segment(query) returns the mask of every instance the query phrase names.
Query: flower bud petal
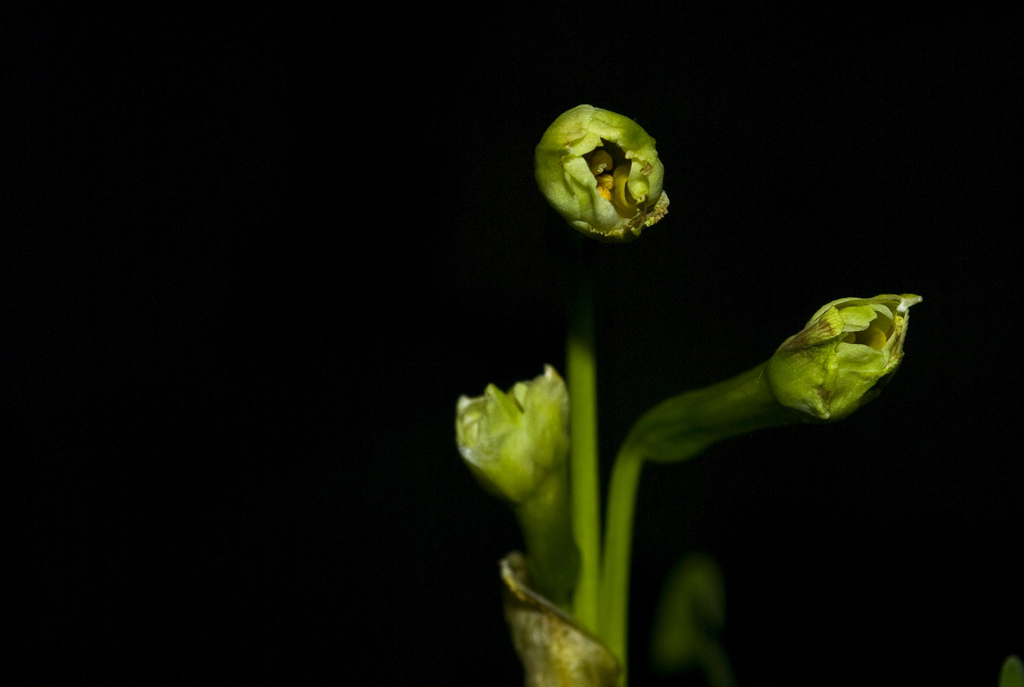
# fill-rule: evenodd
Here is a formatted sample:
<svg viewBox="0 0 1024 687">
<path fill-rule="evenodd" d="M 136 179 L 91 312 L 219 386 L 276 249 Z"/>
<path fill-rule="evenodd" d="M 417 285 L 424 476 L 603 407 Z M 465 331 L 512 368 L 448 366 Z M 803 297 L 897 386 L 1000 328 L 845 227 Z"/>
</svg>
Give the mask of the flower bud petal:
<svg viewBox="0 0 1024 687">
<path fill-rule="evenodd" d="M 786 340 L 765 366 L 765 376 L 773 394 L 782 405 L 799 410 L 819 419 L 838 419 L 848 415 L 879 394 L 878 382 L 895 371 L 903 357 L 903 344 L 909 321 L 909 308 L 922 300 L 921 296 L 884 294 L 869 299 L 843 298 L 827 304 L 817 311 L 802 331 Z"/>
<path fill-rule="evenodd" d="M 639 236 L 643 228 L 653 225 L 667 213 L 668 197 L 662 190 L 664 168 L 655 149 L 655 141 L 634 121 L 624 116 L 587 105 L 581 105 L 562 114 L 546 131 L 535 151 L 535 173 L 538 185 L 548 202 L 576 229 L 593 238 L 608 242 L 630 241 Z"/>
</svg>

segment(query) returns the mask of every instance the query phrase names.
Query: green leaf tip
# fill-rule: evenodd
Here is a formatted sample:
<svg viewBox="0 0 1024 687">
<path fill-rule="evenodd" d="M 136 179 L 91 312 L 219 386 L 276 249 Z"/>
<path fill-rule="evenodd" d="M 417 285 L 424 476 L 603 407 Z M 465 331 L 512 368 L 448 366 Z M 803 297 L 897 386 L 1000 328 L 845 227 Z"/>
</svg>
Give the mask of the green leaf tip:
<svg viewBox="0 0 1024 687">
<path fill-rule="evenodd" d="M 725 598 L 724 579 L 720 568 L 711 557 L 703 554 L 690 554 L 679 561 L 664 583 L 651 637 L 651 659 L 654 666 L 660 673 L 674 673 L 694 665 L 699 665 L 707 644 L 723 629 L 725 620 Z"/>
<path fill-rule="evenodd" d="M 1005 660 L 1001 669 L 998 687 L 1024 687 L 1024 662 L 1016 655 L 1010 655 Z"/>
<path fill-rule="evenodd" d="M 820 420 L 833 420 L 845 417 L 878 395 L 880 388 L 879 382 L 896 371 L 903 357 L 903 347 L 909 321 L 909 308 L 922 301 L 922 297 L 912 294 L 883 294 L 872 298 L 843 298 L 830 302 L 818 310 L 803 329 L 782 344 L 765 367 L 765 378 L 778 402 Z"/>
<path fill-rule="evenodd" d="M 634 121 L 622 115 L 588 105 L 580 105 L 560 115 L 545 132 L 535 151 L 535 175 L 540 190 L 550 204 L 578 231 L 597 240 L 607 242 L 627 242 L 639 237 L 643 229 L 659 221 L 667 212 L 668 198 L 662 189 L 664 167 L 658 157 L 654 139 Z"/>
</svg>

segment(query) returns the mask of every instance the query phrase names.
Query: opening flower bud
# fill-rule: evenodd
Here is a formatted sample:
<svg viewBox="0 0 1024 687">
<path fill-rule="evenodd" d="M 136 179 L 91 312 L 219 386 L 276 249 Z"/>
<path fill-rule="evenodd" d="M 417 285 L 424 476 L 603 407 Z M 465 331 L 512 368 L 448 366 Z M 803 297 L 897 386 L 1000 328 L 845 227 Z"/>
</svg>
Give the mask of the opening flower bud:
<svg viewBox="0 0 1024 687">
<path fill-rule="evenodd" d="M 457 443 L 464 461 L 485 489 L 509 502 L 521 526 L 527 550 L 527 566 L 534 589 L 556 605 L 566 608 L 578 575 L 579 555 L 572 535 L 568 463 L 568 393 L 564 382 L 551 366 L 546 366 L 543 374 L 530 381 L 517 383 L 506 393 L 489 384 L 483 396 L 472 399 L 462 396 L 457 403 L 456 429 Z"/>
<path fill-rule="evenodd" d="M 799 410 L 819 419 L 841 419 L 879 394 L 878 382 L 895 371 L 903 358 L 903 344 L 909 321 L 909 308 L 922 300 L 921 296 L 884 294 L 868 299 L 846 298 L 834 301 L 822 307 L 799 333 L 784 342 L 765 366 L 765 376 L 773 394 L 782 405 Z"/>
<path fill-rule="evenodd" d="M 625 242 L 637 238 L 645 227 L 653 225 L 667 213 L 668 197 L 662 190 L 664 170 L 655 148 L 655 141 L 634 121 L 621 115 L 587 105 L 581 105 L 560 115 L 542 137 L 535 154 L 535 173 L 538 184 L 546 199 L 574 228 L 591 237 L 605 242 Z"/>
<path fill-rule="evenodd" d="M 516 383 L 506 394 L 492 384 L 487 387 L 483 396 L 475 398 L 461 397 L 457 402 L 456 433 L 457 443 L 463 459 L 485 489 L 515 504 L 521 504 L 534 495 L 548 476 L 565 470 L 568 448 L 568 394 L 563 380 L 552 367 L 546 365 L 544 374 L 530 381 Z"/>
</svg>

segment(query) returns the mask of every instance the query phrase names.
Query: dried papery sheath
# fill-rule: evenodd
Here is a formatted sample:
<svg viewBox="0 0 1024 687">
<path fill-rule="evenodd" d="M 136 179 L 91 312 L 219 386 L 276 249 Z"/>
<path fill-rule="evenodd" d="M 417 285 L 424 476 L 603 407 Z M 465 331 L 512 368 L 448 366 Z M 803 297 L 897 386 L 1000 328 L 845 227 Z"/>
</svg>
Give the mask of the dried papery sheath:
<svg viewBox="0 0 1024 687">
<path fill-rule="evenodd" d="M 618 663 L 607 647 L 568 616 L 531 588 L 525 560 L 519 552 L 513 552 L 500 562 L 501 576 L 505 586 L 505 615 L 512 637 L 514 647 L 523 664 L 526 687 L 616 687 L 620 671 Z"/>
</svg>

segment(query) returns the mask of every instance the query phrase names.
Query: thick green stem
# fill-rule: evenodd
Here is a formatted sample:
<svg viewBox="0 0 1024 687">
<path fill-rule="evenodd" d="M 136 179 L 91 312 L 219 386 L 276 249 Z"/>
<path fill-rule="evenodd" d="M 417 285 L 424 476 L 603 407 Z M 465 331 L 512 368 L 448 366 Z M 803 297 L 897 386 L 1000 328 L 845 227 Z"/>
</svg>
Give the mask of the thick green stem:
<svg viewBox="0 0 1024 687">
<path fill-rule="evenodd" d="M 594 320 L 588 267 L 582 259 L 583 246 L 578 246 L 580 257 L 577 265 L 578 285 L 570 315 L 567 342 L 567 379 L 570 402 L 570 479 L 572 492 L 573 532 L 580 556 L 580 571 L 573 599 L 573 615 L 582 626 L 592 631 L 596 629 L 599 614 L 600 520 L 597 432 L 596 369 L 594 353 Z"/>
<path fill-rule="evenodd" d="M 540 485 L 532 498 L 514 508 L 525 538 L 527 567 L 531 586 L 549 601 L 568 613 L 570 597 L 577 580 L 579 561 L 570 526 L 571 517 L 570 512 L 569 483 L 564 473 L 560 475 L 552 475 Z"/>
<path fill-rule="evenodd" d="M 762 376 L 763 364 L 729 380 L 669 399 L 647 412 L 634 426 L 619 452 L 612 472 L 607 513 L 601 591 L 602 612 L 598 633 L 623 666 L 622 686 L 626 684 L 628 599 L 634 514 L 640 474 L 644 460 L 668 463 L 681 461 L 698 454 L 717 441 L 761 428 L 799 422 L 802 415 L 777 403 Z"/>
</svg>

